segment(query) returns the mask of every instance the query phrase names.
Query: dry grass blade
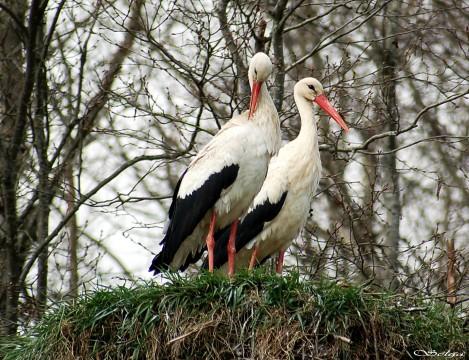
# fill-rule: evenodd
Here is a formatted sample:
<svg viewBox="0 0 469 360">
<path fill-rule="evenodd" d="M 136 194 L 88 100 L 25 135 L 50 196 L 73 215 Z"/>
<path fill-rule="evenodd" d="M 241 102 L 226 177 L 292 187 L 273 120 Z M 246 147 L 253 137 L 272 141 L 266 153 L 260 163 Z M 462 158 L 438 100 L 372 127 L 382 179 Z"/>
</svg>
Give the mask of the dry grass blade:
<svg viewBox="0 0 469 360">
<path fill-rule="evenodd" d="M 20 360 L 44 358 L 59 360 L 82 359 L 298 359 L 308 358 L 335 359 L 339 358 L 382 359 L 399 359 L 418 349 L 464 351 L 464 340 L 468 330 L 464 328 L 465 311 L 461 304 L 451 309 L 444 301 L 428 300 L 396 294 L 368 292 L 366 287 L 342 287 L 330 282 L 314 282 L 303 280 L 295 273 L 281 278 L 261 271 L 248 274 L 244 272 L 231 280 L 207 273 L 191 279 L 171 274 L 167 284 L 136 284 L 131 288 L 103 288 L 84 296 L 74 304 L 64 304 L 49 313 L 30 333 L 18 338 L 3 340 L 0 344 L 0 358 L 7 360 Z"/>
</svg>

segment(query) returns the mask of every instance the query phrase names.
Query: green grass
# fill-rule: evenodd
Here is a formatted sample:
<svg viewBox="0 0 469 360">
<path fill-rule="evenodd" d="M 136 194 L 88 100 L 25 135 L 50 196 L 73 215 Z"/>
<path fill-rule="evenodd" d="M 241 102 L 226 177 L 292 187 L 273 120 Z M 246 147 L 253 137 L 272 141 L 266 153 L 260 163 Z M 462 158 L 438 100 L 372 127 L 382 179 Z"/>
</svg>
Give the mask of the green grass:
<svg viewBox="0 0 469 360">
<path fill-rule="evenodd" d="M 280 277 L 261 271 L 242 273 L 232 280 L 217 275 L 202 274 L 192 278 L 170 275 L 167 284 L 141 283 L 129 287 L 101 288 L 82 296 L 74 303 L 55 306 L 27 335 L 3 340 L 0 346 L 0 358 L 17 360 L 28 359 L 231 359 L 251 358 L 262 359 L 324 359 L 409 358 L 415 349 L 464 352 L 468 337 L 467 329 L 464 329 L 463 310 L 459 307 L 452 309 L 437 300 L 426 300 L 387 293 L 375 293 L 365 287 L 343 287 L 331 282 L 316 282 L 304 281 L 295 273 Z"/>
</svg>

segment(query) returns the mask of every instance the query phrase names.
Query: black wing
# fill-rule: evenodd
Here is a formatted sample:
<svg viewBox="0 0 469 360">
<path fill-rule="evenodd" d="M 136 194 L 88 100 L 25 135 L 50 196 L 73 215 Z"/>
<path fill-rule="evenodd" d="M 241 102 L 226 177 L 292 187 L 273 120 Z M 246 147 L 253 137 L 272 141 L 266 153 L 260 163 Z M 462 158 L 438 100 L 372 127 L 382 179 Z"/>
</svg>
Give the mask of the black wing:
<svg viewBox="0 0 469 360">
<path fill-rule="evenodd" d="M 180 246 L 183 242 L 194 230 L 197 225 L 214 205 L 220 197 L 222 190 L 227 188 L 235 182 L 239 169 L 239 165 L 233 164 L 226 166 L 220 171 L 209 176 L 200 188 L 194 191 L 189 195 L 182 199 L 177 197 L 177 192 L 183 177 L 178 181 L 172 203 L 169 210 L 170 223 L 166 233 L 160 244 L 164 245 L 162 251 L 154 258 L 148 271 L 154 271 L 155 275 L 163 270 L 168 268 Z M 197 254 L 193 258 L 190 254 L 187 260 L 180 268 L 184 269 L 191 263 L 197 261 L 201 254 Z"/>
<path fill-rule="evenodd" d="M 168 217 L 170 221 L 173 217 L 175 207 L 180 186 L 183 179 L 188 170 L 189 169 L 186 169 L 181 176 L 178 181 L 175 188 L 172 198 L 172 202 L 169 209 L 168 213 Z M 162 244 L 162 242 L 159 243 Z"/>
<path fill-rule="evenodd" d="M 237 253 L 238 252 L 263 230 L 265 223 L 273 220 L 279 213 L 283 206 L 287 195 L 287 191 L 285 191 L 277 202 L 271 204 L 268 199 L 263 203 L 258 205 L 247 214 L 243 220 L 238 226 L 237 236 L 235 245 Z M 227 262 L 227 248 L 229 237 L 230 229 L 229 225 L 215 233 L 214 266 L 215 268 L 219 268 Z M 204 268 L 207 268 L 207 263 L 204 263 Z"/>
</svg>

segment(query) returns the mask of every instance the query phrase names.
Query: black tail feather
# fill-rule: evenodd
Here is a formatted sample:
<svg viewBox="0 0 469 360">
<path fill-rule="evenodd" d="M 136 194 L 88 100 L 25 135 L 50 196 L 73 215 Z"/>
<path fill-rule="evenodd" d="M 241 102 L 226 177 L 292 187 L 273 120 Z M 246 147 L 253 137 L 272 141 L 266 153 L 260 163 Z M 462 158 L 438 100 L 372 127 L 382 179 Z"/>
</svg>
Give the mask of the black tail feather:
<svg viewBox="0 0 469 360">
<path fill-rule="evenodd" d="M 248 213 L 238 226 L 236 241 L 235 245 L 237 253 L 263 230 L 265 223 L 273 220 L 279 213 L 282 208 L 288 192 L 284 192 L 278 202 L 272 204 L 267 199 L 264 203 L 257 206 Z M 215 233 L 214 267 L 218 268 L 225 264 L 228 260 L 227 249 L 230 231 L 230 225 L 222 229 Z M 203 264 L 204 268 L 208 267 L 207 261 Z"/>
<path fill-rule="evenodd" d="M 219 198 L 222 190 L 233 184 L 237 177 L 239 166 L 235 164 L 223 167 L 219 172 L 211 174 L 202 185 L 202 186 L 183 198 L 173 196 L 173 201 L 169 210 L 170 222 L 166 233 L 161 243 L 164 247 L 159 254 L 155 256 L 148 271 L 153 271 L 155 275 L 164 270 L 168 269 L 181 245 L 194 230 L 199 223 L 214 205 Z M 196 262 L 201 256 L 204 249 L 202 251 L 188 257 L 183 264 L 179 266 L 179 270 L 185 270 L 192 263 Z M 176 186 L 178 192 L 182 177 Z"/>
</svg>

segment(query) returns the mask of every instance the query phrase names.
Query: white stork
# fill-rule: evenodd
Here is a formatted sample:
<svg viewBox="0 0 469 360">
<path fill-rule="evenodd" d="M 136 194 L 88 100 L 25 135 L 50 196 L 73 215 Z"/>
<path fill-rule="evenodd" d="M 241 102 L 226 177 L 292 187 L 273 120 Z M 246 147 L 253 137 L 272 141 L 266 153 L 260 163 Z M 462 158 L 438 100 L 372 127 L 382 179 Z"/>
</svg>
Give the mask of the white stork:
<svg viewBox="0 0 469 360">
<path fill-rule="evenodd" d="M 320 82 L 313 78 L 304 78 L 294 86 L 294 97 L 301 119 L 301 129 L 297 138 L 281 148 L 277 156 L 273 157 L 269 165 L 267 176 L 260 191 L 256 196 L 248 211 L 239 224 L 237 237 L 235 243 L 237 252 L 236 257 L 236 268 L 247 267 L 252 268 L 257 262 L 262 262 L 275 253 L 279 254 L 277 262 L 276 271 L 282 273 L 284 252 L 299 233 L 306 221 L 310 206 L 311 197 L 317 188 L 321 173 L 321 165 L 316 124 L 317 120 L 313 113 L 312 103 L 317 104 L 341 126 L 344 130 L 349 131 L 347 125 L 323 93 L 323 88 Z M 216 268 L 225 267 L 226 255 L 223 251 L 227 241 L 227 229 L 216 233 L 216 242 L 214 264 Z"/>
<path fill-rule="evenodd" d="M 205 238 L 208 250 L 209 270 L 213 271 L 214 232 L 231 224 L 230 240 L 224 250 L 228 252 L 231 270 L 230 274 L 234 272 L 235 241 L 238 219 L 247 209 L 261 187 L 266 175 L 270 158 L 278 152 L 281 144 L 280 126 L 277 112 L 265 82 L 272 71 L 272 63 L 265 53 L 257 53 L 251 60 L 248 74 L 251 87 L 251 97 L 249 110 L 233 118 L 223 126 L 217 134 L 196 156 L 182 175 L 176 186 L 169 212 L 169 220 L 164 238 L 161 242 L 163 247 L 160 253 L 154 257 L 149 270 L 156 274 L 165 269 L 178 270 L 185 270 L 189 264 L 198 261 L 205 248 Z"/>
</svg>

